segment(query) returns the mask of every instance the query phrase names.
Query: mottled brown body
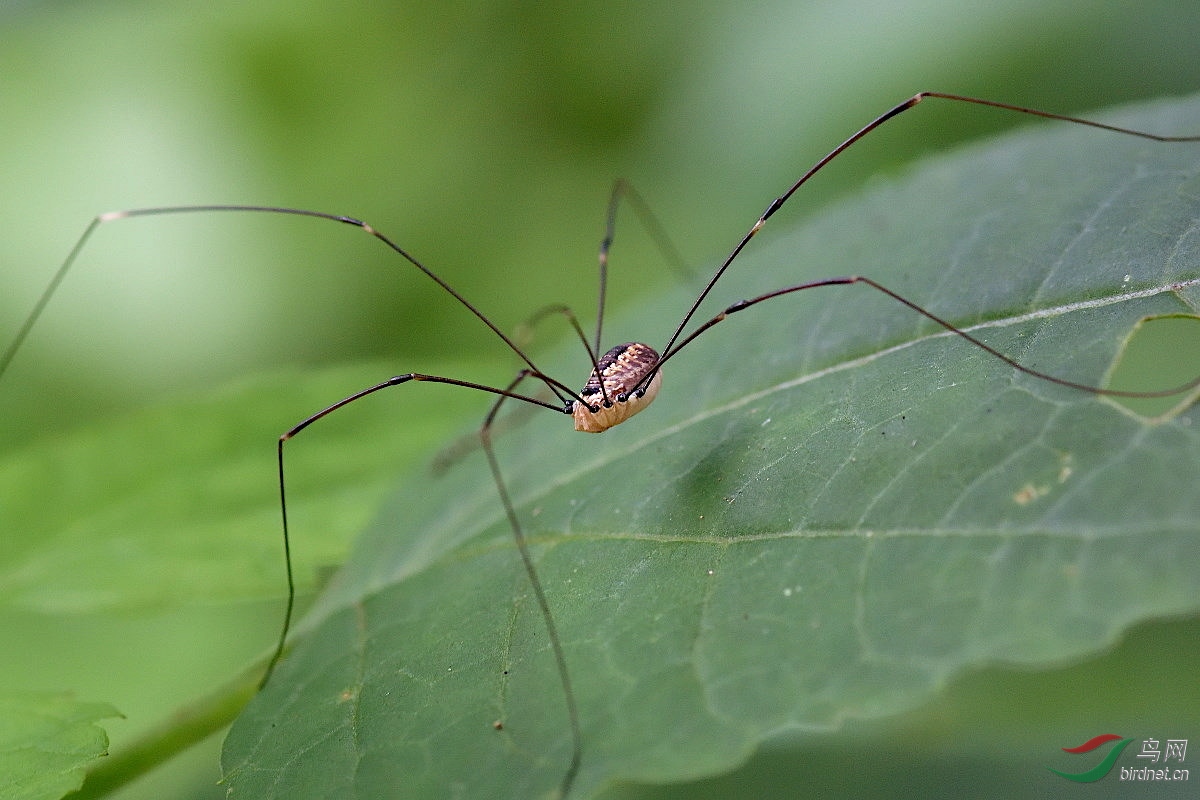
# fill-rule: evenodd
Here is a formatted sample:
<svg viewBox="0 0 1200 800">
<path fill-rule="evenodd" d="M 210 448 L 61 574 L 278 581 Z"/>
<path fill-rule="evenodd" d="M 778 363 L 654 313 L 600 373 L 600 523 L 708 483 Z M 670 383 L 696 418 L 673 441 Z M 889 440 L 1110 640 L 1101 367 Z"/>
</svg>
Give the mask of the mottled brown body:
<svg viewBox="0 0 1200 800">
<path fill-rule="evenodd" d="M 659 362 L 659 354 L 648 345 L 640 343 L 625 343 L 612 348 L 603 355 L 580 393 L 583 403 L 576 400 L 572 407 L 576 431 L 599 433 L 625 421 L 648 406 L 656 396 L 661 384 L 661 370 L 655 373 L 652 379 L 635 393 L 635 389 Z"/>
</svg>

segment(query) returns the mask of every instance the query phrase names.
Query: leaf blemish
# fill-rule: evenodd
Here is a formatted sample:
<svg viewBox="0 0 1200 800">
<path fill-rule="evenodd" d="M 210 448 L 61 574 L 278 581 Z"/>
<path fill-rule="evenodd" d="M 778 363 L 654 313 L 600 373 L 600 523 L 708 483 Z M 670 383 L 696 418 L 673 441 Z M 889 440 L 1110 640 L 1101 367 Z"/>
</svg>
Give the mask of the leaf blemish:
<svg viewBox="0 0 1200 800">
<path fill-rule="evenodd" d="M 1049 489 L 1044 486 L 1039 487 L 1031 483 L 1027 483 L 1013 495 L 1013 500 L 1019 505 L 1024 506 L 1029 504 L 1049 493 Z"/>
</svg>

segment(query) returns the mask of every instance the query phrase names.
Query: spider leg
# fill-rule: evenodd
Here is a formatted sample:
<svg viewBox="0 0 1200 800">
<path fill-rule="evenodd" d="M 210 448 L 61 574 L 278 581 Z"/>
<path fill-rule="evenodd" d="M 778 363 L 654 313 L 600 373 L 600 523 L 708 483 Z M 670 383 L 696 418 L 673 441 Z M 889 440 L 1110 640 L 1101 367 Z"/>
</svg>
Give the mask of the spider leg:
<svg viewBox="0 0 1200 800">
<path fill-rule="evenodd" d="M 1129 398 L 1145 398 L 1168 397 L 1188 391 L 1200 385 L 1200 375 L 1179 386 L 1166 389 L 1150 391 L 1130 391 L 1102 388 L 1069 380 L 1027 367 L 967 332 L 881 284 L 865 276 L 846 276 L 808 282 L 783 288 L 732 304 L 721 312 L 699 326 L 661 356 L 659 366 L 672 357 L 702 334 L 724 320 L 730 315 L 771 299 L 810 289 L 831 286 L 861 284 L 868 286 L 888 296 L 1021 372 L 1055 384 L 1099 395 Z"/>
<path fill-rule="evenodd" d="M 861 128 L 812 165 L 782 194 L 772 201 L 720 265 L 683 317 L 663 350 L 664 358 L 678 349 L 677 342 L 705 299 L 732 263 L 772 216 L 807 182 L 832 161 L 856 143 L 890 120 L 915 107 L 925 99 L 938 99 L 992 108 L 1090 127 L 1114 133 L 1160 142 L 1175 143 L 1200 141 L 1200 135 L 1168 136 L 1106 124 L 1101 122 L 973 97 L 938 92 L 924 91 L 912 96 L 883 113 Z M 947 327 L 954 329 L 911 303 L 878 285 L 860 278 L 853 280 L 835 279 L 814 284 L 823 285 L 861 281 L 872 285 Z M 773 296 L 811 287 L 797 286 L 747 301 L 750 305 Z M 699 329 L 687 338 L 694 338 Z M 727 309 L 725 314 L 733 312 Z"/>
<path fill-rule="evenodd" d="M 283 626 L 279 639 L 260 684 L 260 689 L 267 684 L 284 653 L 294 607 L 295 593 L 287 510 L 284 445 L 305 429 L 336 411 L 367 396 L 388 388 L 418 381 L 446 384 L 489 393 L 497 396 L 480 429 L 479 435 L 526 573 L 534 592 L 552 647 L 564 694 L 572 737 L 571 760 L 560 787 L 562 796 L 566 796 L 577 774 L 582 756 L 581 734 L 578 713 L 566 661 L 551 610 L 497 461 L 491 439 L 492 427 L 502 404 L 511 399 L 570 415 L 570 405 L 559 405 L 516 391 L 523 381 L 532 378 L 551 386 L 562 385 L 539 372 L 525 368 L 507 385 L 500 388 L 454 378 L 417 373 L 398 375 L 359 391 L 306 418 L 279 437 L 277 445 L 277 457 L 283 538 L 288 590 Z"/>
<path fill-rule="evenodd" d="M 556 662 L 566 704 L 572 739 L 571 761 L 560 785 L 560 797 L 567 796 L 578 772 L 582 758 L 582 737 L 578 712 L 567 663 L 552 612 L 529 550 L 527 542 L 499 466 L 491 437 L 493 425 L 502 405 L 510 398 L 526 399 L 514 393 L 518 385 L 533 373 L 523 368 L 498 396 L 479 431 L 480 439 L 524 567 L 545 624 Z"/>
<path fill-rule="evenodd" d="M 596 354 L 603 352 L 601 347 L 602 331 L 606 303 L 608 256 L 615 237 L 617 213 L 623 200 L 633 208 L 644 229 L 650 236 L 665 260 L 685 279 L 693 278 L 692 272 L 667 233 L 665 228 L 650 207 L 627 179 L 615 180 L 607 209 L 605 231 L 598 253 L 598 291 L 597 322 L 593 349 Z"/>
<path fill-rule="evenodd" d="M 221 205 L 169 206 L 113 211 L 100 214 L 93 218 L 59 267 L 8 345 L 0 354 L 0 378 L 4 374 L 58 289 L 72 269 L 92 236 L 105 224 L 124 219 L 205 213 L 224 213 L 261 214 L 302 217 L 349 225 L 375 238 L 441 287 L 451 298 L 481 321 L 541 379 L 560 401 L 567 403 L 575 394 L 573 390 L 543 374 L 521 348 L 488 317 L 448 283 L 389 237 L 365 221 L 349 216 L 318 211 L 271 206 Z"/>
</svg>

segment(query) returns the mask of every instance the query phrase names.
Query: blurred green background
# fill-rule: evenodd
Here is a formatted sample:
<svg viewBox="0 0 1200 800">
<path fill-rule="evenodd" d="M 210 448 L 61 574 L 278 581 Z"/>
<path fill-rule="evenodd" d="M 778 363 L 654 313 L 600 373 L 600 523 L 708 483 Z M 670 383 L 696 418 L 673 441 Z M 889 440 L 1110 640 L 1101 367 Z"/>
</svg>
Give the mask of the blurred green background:
<svg viewBox="0 0 1200 800">
<path fill-rule="evenodd" d="M 1200 86 L 1195 47 L 1200 8 L 1176 3 L 988 2 L 852 2 L 742 4 L 586 3 L 560 7 L 545 4 L 223 3 L 10 3 L 0 12 L 1 216 L 0 325 L 10 331 L 93 214 L 128 207 L 215 202 L 291 205 L 360 216 L 386 231 L 510 328 L 541 304 L 563 300 L 587 313 L 594 303 L 593 268 L 611 182 L 626 176 L 644 193 L 691 262 L 704 265 L 723 255 L 771 199 L 820 154 L 878 113 L 917 90 L 937 88 L 1072 112 Z M 302 220 L 213 217 L 123 222 L 103 229 L 14 371 L 2 399 L 6 438 L 45 422 L 47 393 L 70 416 L 125 402 L 131 394 L 194 384 L 266 365 L 302 365 L 384 355 L 404 371 L 497 352 L 489 335 L 420 276 L 360 234 Z M 811 205 L 862 182 L 877 168 L 991 129 L 1028 123 L 1014 115 L 933 104 L 896 122 L 805 190 Z M 675 279 L 632 221 L 621 226 L 614 256 L 614 303 Z M 776 226 L 805 213 L 798 203 Z"/>
<path fill-rule="evenodd" d="M 690 261 L 703 267 L 724 255 L 768 203 L 816 158 L 884 109 L 921 89 L 940 89 L 1069 112 L 1200 88 L 1200 7 L 1169 0 L 1137 4 L 1061 2 L 794 2 L 669 4 L 639 3 L 509 4 L 12 2 L 0 7 L 0 215 L 0 342 L 6 340 L 93 214 L 113 209 L 197 203 L 265 203 L 349 214 L 370 220 L 511 329 L 544 303 L 566 301 L 590 319 L 596 249 L 613 179 L 628 177 L 649 201 Z M 515 366 L 484 330 L 425 279 L 357 231 L 303 220 L 218 216 L 124 221 L 103 228 L 0 389 L 0 442 L 7 446 L 166 394 L 270 368 L 388 358 L 394 367 L 503 382 Z M 251 623 L 242 610 L 121 621 L 157 637 L 206 638 L 205 663 L 195 653 L 151 676 L 94 674 L 79 692 L 116 702 L 131 718 L 113 726 L 115 741 L 195 690 L 190 671 L 226 674 L 270 639 L 276 606 Z M 872 173 L 957 141 L 1028 121 L 988 110 L 928 104 L 866 141 L 805 191 L 809 208 L 869 180 Z M 676 281 L 631 218 L 623 220 L 612 256 L 613 304 Z M 211 751 L 179 767 L 200 797 L 220 795 Z M 188 796 L 182 788 L 137 788 L 145 796 Z M 785 226 L 806 212 L 801 201 L 772 223 Z M 50 669 L 24 680 L 54 682 L 67 652 Z M 649 337 L 663 336 L 672 322 L 651 319 Z M 559 336 L 549 324 L 537 346 L 553 346 Z"/>
</svg>

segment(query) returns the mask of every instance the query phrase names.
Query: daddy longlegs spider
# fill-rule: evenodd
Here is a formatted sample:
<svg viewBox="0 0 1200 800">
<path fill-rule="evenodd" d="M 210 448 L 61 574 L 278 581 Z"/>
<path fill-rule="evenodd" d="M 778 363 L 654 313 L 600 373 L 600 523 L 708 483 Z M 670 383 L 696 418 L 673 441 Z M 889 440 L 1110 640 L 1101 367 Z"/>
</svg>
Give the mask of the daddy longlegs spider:
<svg viewBox="0 0 1200 800">
<path fill-rule="evenodd" d="M 605 236 L 599 250 L 599 286 L 595 332 L 589 339 L 572 310 L 564 306 L 551 306 L 540 313 L 565 317 L 587 354 L 591 374 L 580 391 L 544 372 L 514 340 L 446 281 L 374 226 L 355 218 L 316 211 L 269 206 L 211 205 L 144 208 L 101 214 L 94 219 L 79 238 L 0 358 L 0 378 L 4 375 L 93 234 L 104 224 L 122 219 L 196 213 L 228 212 L 302 216 L 350 225 L 374 237 L 437 284 L 450 297 L 481 321 L 524 365 L 507 385 L 492 386 L 456 377 L 418 373 L 404 373 L 362 389 L 305 418 L 278 438 L 276 453 L 287 585 L 287 600 L 282 629 L 259 686 L 266 686 L 285 651 L 294 608 L 295 592 L 288 521 L 284 454 L 286 443 L 313 424 L 345 406 L 387 388 L 415 382 L 430 382 L 465 388 L 495 396 L 479 430 L 479 440 L 551 646 L 561 686 L 571 738 L 571 754 L 559 787 L 560 796 L 569 795 L 584 755 L 581 724 L 567 662 L 551 609 L 493 447 L 493 430 L 499 413 L 510 400 L 572 416 L 576 431 L 602 433 L 641 412 L 656 398 L 662 384 L 663 365 L 729 316 L 777 298 L 821 287 L 860 284 L 888 297 L 1019 372 L 1053 384 L 1096 395 L 1131 398 L 1168 397 L 1200 386 L 1200 376 L 1177 387 L 1150 391 L 1116 390 L 1074 381 L 1030 368 L 911 300 L 864 275 L 848 275 L 790 285 L 733 303 L 717 314 L 689 328 L 703 304 L 727 270 L 768 221 L 812 177 L 866 135 L 926 99 L 940 99 L 1044 118 L 1160 142 L 1199 142 L 1200 136 L 1166 136 L 979 98 L 935 92 L 921 92 L 881 114 L 821 158 L 769 204 L 704 285 L 661 348 L 634 341 L 603 349 L 602 336 L 606 298 L 608 254 L 613 238 L 617 208 L 623 200 L 633 205 L 662 249 L 672 258 L 671 247 L 638 196 L 622 181 L 616 185 L 609 204 Z M 529 384 L 539 384 L 549 395 L 529 393 Z"/>
</svg>

